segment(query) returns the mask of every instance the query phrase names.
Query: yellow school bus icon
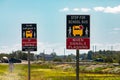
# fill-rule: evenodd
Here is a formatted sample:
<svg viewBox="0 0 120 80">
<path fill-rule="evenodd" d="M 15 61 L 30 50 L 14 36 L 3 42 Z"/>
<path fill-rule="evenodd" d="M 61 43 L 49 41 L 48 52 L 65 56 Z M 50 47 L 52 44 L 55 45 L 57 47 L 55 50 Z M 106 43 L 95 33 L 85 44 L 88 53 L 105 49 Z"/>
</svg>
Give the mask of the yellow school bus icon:
<svg viewBox="0 0 120 80">
<path fill-rule="evenodd" d="M 26 38 L 32 38 L 32 30 L 27 30 L 26 33 Z"/>
<path fill-rule="evenodd" d="M 73 36 L 78 36 L 76 35 L 82 36 L 83 34 L 83 26 L 81 25 L 74 25 L 72 31 L 73 29 Z"/>
</svg>

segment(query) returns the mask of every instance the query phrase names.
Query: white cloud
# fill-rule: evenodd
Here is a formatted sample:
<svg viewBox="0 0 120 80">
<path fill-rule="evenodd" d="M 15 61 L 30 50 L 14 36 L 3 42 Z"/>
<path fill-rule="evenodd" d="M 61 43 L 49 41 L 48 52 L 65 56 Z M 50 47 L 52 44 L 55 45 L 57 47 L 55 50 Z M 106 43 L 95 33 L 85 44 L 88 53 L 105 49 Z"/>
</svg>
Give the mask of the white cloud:
<svg viewBox="0 0 120 80">
<path fill-rule="evenodd" d="M 95 7 L 94 10 L 97 11 L 104 11 L 104 7 Z"/>
<path fill-rule="evenodd" d="M 66 7 L 60 10 L 62 12 L 66 12 L 70 10 L 68 9 L 70 8 Z"/>
<path fill-rule="evenodd" d="M 93 9 L 96 11 L 101 11 L 107 13 L 120 13 L 120 5 L 119 5 L 115 7 L 108 7 L 110 6 L 106 7 L 94 7 Z"/>
<path fill-rule="evenodd" d="M 83 12 L 87 12 L 91 10 L 88 8 L 81 8 L 82 13 Z"/>
<path fill-rule="evenodd" d="M 78 8 L 74 8 L 73 11 L 80 11 L 80 9 Z"/>
<path fill-rule="evenodd" d="M 114 13 L 115 14 L 120 13 L 120 5 L 113 7 L 107 6 L 109 7 L 101 7 L 103 6 L 94 7 L 93 10 L 95 11 L 107 13 Z M 72 11 L 78 12 L 76 11 L 87 12 L 88 12 L 93 9 L 89 8 L 76 8 L 70 9 L 67 7 L 64 8 L 59 11 L 63 12 Z"/>
<path fill-rule="evenodd" d="M 116 31 L 120 31 L 120 28 L 115 28 L 112 30 Z"/>
<path fill-rule="evenodd" d="M 111 8 L 113 7 L 109 7 L 105 8 L 104 12 L 109 13 L 120 13 L 120 5 L 116 7 Z"/>
<path fill-rule="evenodd" d="M 108 32 L 111 34 L 115 34 L 115 35 L 119 33 L 115 31 Z"/>
<path fill-rule="evenodd" d="M 109 33 L 112 34 L 118 34 L 120 30 L 120 28 L 116 27 L 117 28 L 113 28 L 113 30 Z"/>
<path fill-rule="evenodd" d="M 66 7 L 60 10 L 62 12 L 73 11 L 78 12 L 76 11 L 87 12 L 91 10 L 92 9 L 86 8 L 76 8 L 70 9 Z"/>
</svg>

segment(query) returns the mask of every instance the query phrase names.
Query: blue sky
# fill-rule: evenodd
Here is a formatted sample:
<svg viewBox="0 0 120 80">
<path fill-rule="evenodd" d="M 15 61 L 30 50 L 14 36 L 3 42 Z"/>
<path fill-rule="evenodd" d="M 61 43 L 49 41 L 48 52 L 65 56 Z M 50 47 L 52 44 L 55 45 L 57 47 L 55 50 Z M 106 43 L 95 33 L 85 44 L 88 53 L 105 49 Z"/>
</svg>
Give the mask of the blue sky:
<svg viewBox="0 0 120 80">
<path fill-rule="evenodd" d="M 42 52 L 45 48 L 46 53 L 51 53 L 53 49 L 55 50 L 57 54 L 63 54 L 66 43 L 66 15 L 69 14 L 89 14 L 91 17 L 91 43 L 91 49 L 92 51 L 92 46 L 95 45 L 97 46 L 97 50 L 101 49 L 110 50 L 110 46 L 114 46 L 114 50 L 120 50 L 120 24 L 120 1 L 118 0 L 100 0 L 102 1 L 96 0 L 48 0 L 0 0 L 0 52 L 9 52 L 7 53 L 17 50 L 21 50 L 21 24 L 24 23 L 37 23 L 38 43 L 38 50 L 36 53 Z M 74 50 L 66 50 L 66 54 L 74 53 L 76 51 Z M 82 50 L 81 52 L 86 52 L 86 50 Z"/>
</svg>

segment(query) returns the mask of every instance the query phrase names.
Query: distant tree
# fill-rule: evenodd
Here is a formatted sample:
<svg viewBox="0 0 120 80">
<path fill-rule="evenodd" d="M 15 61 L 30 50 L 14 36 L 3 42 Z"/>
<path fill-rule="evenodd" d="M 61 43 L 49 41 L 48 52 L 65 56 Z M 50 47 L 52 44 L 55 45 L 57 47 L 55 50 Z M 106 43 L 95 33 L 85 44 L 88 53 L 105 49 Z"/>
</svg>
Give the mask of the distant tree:
<svg viewBox="0 0 120 80">
<path fill-rule="evenodd" d="M 102 50 L 98 50 L 100 51 L 98 52 L 99 54 L 103 54 Z"/>
<path fill-rule="evenodd" d="M 45 61 L 45 52 L 44 54 L 43 52 L 39 54 L 40 60 Z"/>
<path fill-rule="evenodd" d="M 72 58 L 69 56 L 66 57 L 66 62 L 72 62 Z"/>
<path fill-rule="evenodd" d="M 30 53 L 30 60 L 34 61 L 32 60 L 36 59 L 34 57 L 34 53 Z"/>
<path fill-rule="evenodd" d="M 92 60 L 93 58 L 93 52 L 91 51 L 89 51 L 87 57 L 87 59 Z"/>
<path fill-rule="evenodd" d="M 4 57 L 8 57 L 9 59 L 9 54 L 5 53 L 1 53 L 0 55 L 0 59 Z"/>
<path fill-rule="evenodd" d="M 86 60 L 88 55 L 89 54 L 83 53 L 85 54 L 80 54 L 80 58 L 82 58 L 82 60 Z"/>
<path fill-rule="evenodd" d="M 73 62 L 71 61 L 77 57 L 75 55 L 71 53 L 71 55 L 70 53 L 67 57 L 66 55 L 66 62 Z"/>
<path fill-rule="evenodd" d="M 11 58 L 14 58 L 23 60 L 27 60 L 28 56 L 28 53 L 25 53 L 19 50 L 15 51 L 11 51 L 13 52 L 9 54 L 10 59 Z M 30 55 L 30 59 L 33 60 L 34 60 L 34 54 L 32 52 Z"/>
<path fill-rule="evenodd" d="M 76 57 L 75 55 L 71 53 L 71 54 L 67 56 L 73 59 L 77 58 Z"/>
<path fill-rule="evenodd" d="M 62 62 L 62 59 L 57 57 L 52 60 L 55 62 Z"/>
<path fill-rule="evenodd" d="M 106 57 L 104 61 L 107 62 L 112 63 L 113 61 L 112 57 L 108 56 L 109 57 Z"/>
<path fill-rule="evenodd" d="M 57 56 L 56 53 L 57 52 L 52 52 L 51 54 L 53 57 L 54 58 Z"/>
</svg>

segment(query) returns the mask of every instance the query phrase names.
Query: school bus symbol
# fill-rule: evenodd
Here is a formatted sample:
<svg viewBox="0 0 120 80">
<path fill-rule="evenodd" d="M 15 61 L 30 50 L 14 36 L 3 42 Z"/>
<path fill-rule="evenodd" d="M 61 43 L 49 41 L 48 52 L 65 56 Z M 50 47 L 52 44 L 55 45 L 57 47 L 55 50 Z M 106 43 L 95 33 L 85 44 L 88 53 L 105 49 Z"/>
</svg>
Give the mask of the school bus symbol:
<svg viewBox="0 0 120 80">
<path fill-rule="evenodd" d="M 72 31 L 73 29 L 73 36 L 78 36 L 76 35 L 82 36 L 83 34 L 83 26 L 81 25 L 74 25 Z"/>
<path fill-rule="evenodd" d="M 26 33 L 26 38 L 32 38 L 32 30 L 27 30 Z"/>
</svg>

